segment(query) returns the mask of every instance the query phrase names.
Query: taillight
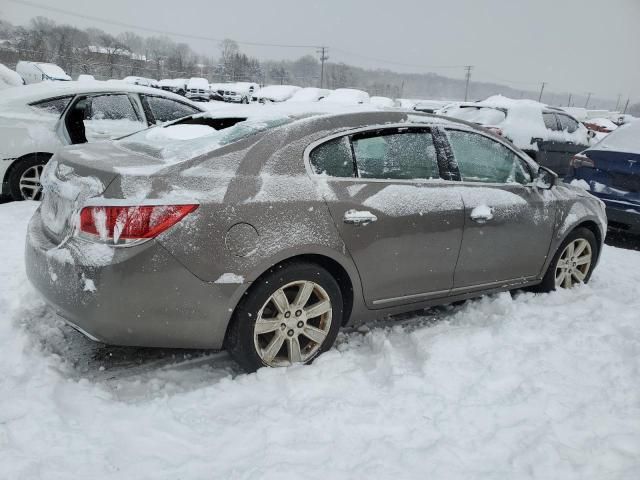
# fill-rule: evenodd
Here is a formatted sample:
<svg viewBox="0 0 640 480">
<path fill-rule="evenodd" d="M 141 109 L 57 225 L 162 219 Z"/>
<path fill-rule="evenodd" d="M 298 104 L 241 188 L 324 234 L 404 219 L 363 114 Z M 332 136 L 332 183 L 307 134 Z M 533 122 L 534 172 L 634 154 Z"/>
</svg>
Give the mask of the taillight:
<svg viewBox="0 0 640 480">
<path fill-rule="evenodd" d="M 185 205 L 151 205 L 129 206 L 91 206 L 83 208 L 80 213 L 79 224 L 79 231 L 81 235 L 96 241 L 115 244 L 126 244 L 155 237 L 177 223 L 187 215 L 197 209 L 198 204 L 187 204 Z"/>
<path fill-rule="evenodd" d="M 593 160 L 584 155 L 577 154 L 573 157 L 570 162 L 571 167 L 575 168 L 575 169 L 583 167 L 594 168 L 595 164 Z"/>
</svg>

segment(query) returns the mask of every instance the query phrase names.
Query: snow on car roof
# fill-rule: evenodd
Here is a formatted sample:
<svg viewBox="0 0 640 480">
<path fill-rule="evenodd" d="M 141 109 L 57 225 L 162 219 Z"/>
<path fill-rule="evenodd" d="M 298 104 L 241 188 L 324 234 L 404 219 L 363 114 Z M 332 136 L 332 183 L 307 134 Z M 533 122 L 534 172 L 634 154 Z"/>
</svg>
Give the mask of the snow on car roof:
<svg viewBox="0 0 640 480">
<path fill-rule="evenodd" d="M 321 101 L 323 102 L 334 103 L 332 102 L 339 103 L 357 104 L 360 103 L 370 103 L 370 98 L 368 93 L 364 91 L 356 89 L 340 88 L 333 91 L 326 97 Z"/>
<path fill-rule="evenodd" d="M 153 88 L 130 84 L 119 80 L 113 80 L 104 82 L 98 81 L 87 81 L 79 82 L 75 81 L 61 82 L 44 82 L 23 86 L 16 87 L 4 90 L 0 99 L 0 105 L 23 106 L 37 101 L 70 95 L 116 92 L 129 93 L 145 93 L 151 95 L 159 95 L 173 98 L 182 102 L 188 102 L 183 97 Z"/>
<path fill-rule="evenodd" d="M 284 101 L 288 99 L 301 89 L 301 87 L 289 85 L 271 85 L 259 89 L 254 95 L 259 98 L 265 98 L 270 100 L 279 101 Z"/>
<path fill-rule="evenodd" d="M 66 80 L 71 80 L 71 78 L 66 74 L 62 68 L 57 65 L 49 63 L 40 63 L 36 62 L 35 65 L 45 74 L 50 77 L 55 79 Z"/>
<path fill-rule="evenodd" d="M 590 149 L 592 150 L 602 150 L 619 152 L 640 154 L 640 120 L 635 120 L 620 127 L 608 135 L 597 144 Z"/>
</svg>

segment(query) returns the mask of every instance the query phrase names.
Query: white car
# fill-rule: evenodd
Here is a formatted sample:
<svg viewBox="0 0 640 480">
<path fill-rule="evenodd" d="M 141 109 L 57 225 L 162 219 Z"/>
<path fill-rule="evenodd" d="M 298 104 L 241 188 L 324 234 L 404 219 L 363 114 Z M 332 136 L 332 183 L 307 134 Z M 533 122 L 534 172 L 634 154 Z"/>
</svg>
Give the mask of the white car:
<svg viewBox="0 0 640 480">
<path fill-rule="evenodd" d="M 24 80 L 26 84 L 30 84 L 39 83 L 45 81 L 72 81 L 71 77 L 66 74 L 62 68 L 55 64 L 41 62 L 19 61 L 16 66 L 16 71 Z"/>
<path fill-rule="evenodd" d="M 301 90 L 301 87 L 290 85 L 270 85 L 259 89 L 253 94 L 254 100 L 263 103 L 282 102 L 289 99 L 297 92 Z"/>
<path fill-rule="evenodd" d="M 180 96 L 160 90 L 118 82 L 70 82 L 46 82 L 3 90 L 0 99 L 0 177 L 2 181 L 2 196 L 8 195 L 15 200 L 41 198 L 40 175 L 45 164 L 58 149 L 66 145 L 104 141 L 127 135 L 146 128 L 157 123 L 169 121 L 202 112 L 202 108 Z"/>
</svg>

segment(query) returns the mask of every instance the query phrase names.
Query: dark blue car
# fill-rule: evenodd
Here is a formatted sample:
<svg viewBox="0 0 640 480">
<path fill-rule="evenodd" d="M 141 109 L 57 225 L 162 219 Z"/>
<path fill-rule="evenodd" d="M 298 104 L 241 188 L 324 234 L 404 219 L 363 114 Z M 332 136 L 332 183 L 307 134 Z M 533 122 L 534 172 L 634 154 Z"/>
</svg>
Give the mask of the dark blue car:
<svg viewBox="0 0 640 480">
<path fill-rule="evenodd" d="M 569 183 L 580 184 L 589 189 L 591 193 L 605 202 L 608 220 L 610 228 L 640 235 L 640 121 L 635 121 L 617 129 L 595 145 L 575 156 L 571 161 L 569 171 L 564 180 Z"/>
</svg>

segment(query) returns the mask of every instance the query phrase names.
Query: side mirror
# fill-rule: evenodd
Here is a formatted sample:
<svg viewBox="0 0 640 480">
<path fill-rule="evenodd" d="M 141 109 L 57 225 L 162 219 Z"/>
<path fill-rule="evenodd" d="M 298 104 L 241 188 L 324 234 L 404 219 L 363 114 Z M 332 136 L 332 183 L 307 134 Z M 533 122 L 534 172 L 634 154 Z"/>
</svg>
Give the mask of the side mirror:
<svg viewBox="0 0 640 480">
<path fill-rule="evenodd" d="M 543 189 L 550 189 L 557 184 L 558 176 L 556 173 L 546 167 L 540 166 L 538 170 L 537 176 L 535 180 L 535 184 L 538 188 Z"/>
<path fill-rule="evenodd" d="M 530 143 L 531 145 L 536 144 L 543 142 L 543 139 L 538 137 L 533 137 Z"/>
</svg>

